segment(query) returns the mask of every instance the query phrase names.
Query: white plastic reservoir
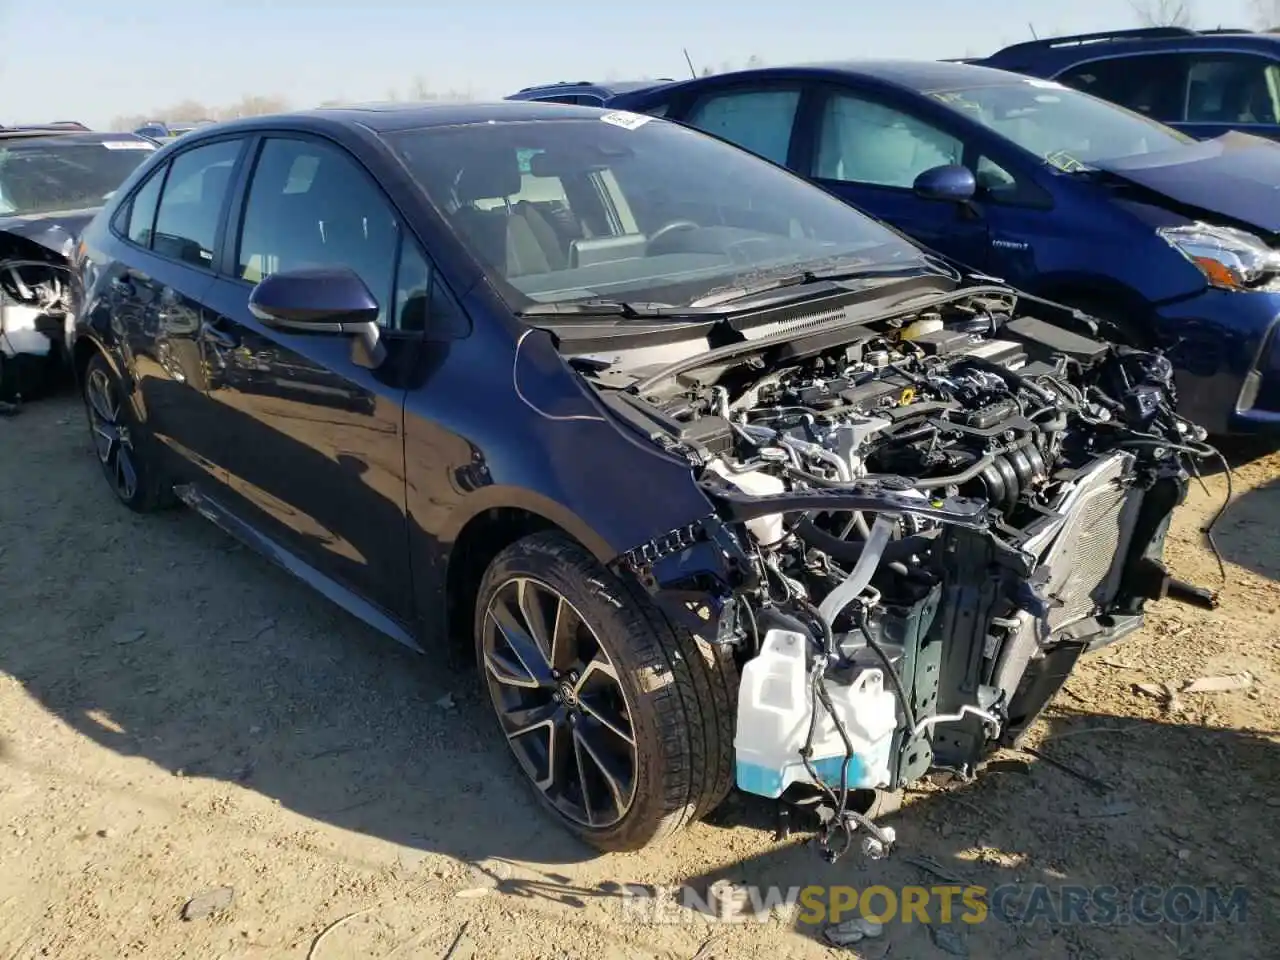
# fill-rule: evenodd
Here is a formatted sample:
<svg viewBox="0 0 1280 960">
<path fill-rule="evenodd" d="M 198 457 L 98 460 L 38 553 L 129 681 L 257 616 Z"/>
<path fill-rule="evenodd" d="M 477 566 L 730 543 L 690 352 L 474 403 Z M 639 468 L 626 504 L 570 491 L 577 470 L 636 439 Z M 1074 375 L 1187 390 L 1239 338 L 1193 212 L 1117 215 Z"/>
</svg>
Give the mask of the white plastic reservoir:
<svg viewBox="0 0 1280 960">
<path fill-rule="evenodd" d="M 812 706 L 808 679 L 809 639 L 800 633 L 774 629 L 767 631 L 759 655 L 743 666 L 735 738 L 737 784 L 743 791 L 776 798 L 793 782 L 813 782 L 799 754 L 807 739 Z M 897 704 L 893 693 L 885 689 L 883 671 L 877 667 L 866 667 L 847 685 L 823 680 L 854 747 L 846 782 L 851 789 L 883 788 L 889 786 L 892 739 L 897 725 Z M 826 708 L 817 703 L 819 719 L 815 734 L 811 762 L 819 775 L 831 788 L 838 788 L 845 755 L 845 746 Z"/>
</svg>

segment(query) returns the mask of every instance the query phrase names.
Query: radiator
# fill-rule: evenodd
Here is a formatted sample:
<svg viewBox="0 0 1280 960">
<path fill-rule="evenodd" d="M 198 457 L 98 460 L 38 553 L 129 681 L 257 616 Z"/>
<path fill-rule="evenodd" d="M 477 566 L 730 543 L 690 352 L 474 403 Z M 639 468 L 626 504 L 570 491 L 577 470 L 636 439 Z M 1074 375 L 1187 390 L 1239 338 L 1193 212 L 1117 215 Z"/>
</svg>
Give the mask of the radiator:
<svg viewBox="0 0 1280 960">
<path fill-rule="evenodd" d="M 1050 632 L 1056 633 L 1079 621 L 1096 615 L 1115 597 L 1143 493 L 1131 484 L 1132 454 L 1114 453 L 1100 460 L 1065 497 L 1059 508 L 1066 520 L 1043 554 L 1040 562 L 1050 570 L 1044 593 L 1051 604 L 1047 619 Z"/>
</svg>

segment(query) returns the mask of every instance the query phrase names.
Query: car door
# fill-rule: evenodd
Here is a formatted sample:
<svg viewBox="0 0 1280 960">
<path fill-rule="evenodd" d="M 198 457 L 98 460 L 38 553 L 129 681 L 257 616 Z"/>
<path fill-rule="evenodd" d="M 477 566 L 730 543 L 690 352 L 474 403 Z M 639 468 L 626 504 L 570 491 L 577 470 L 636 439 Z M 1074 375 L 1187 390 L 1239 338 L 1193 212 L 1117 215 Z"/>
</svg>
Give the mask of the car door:
<svg viewBox="0 0 1280 960">
<path fill-rule="evenodd" d="M 343 147 L 322 139 L 282 134 L 261 139 L 246 179 L 240 213 L 229 227 L 220 276 L 207 299 L 212 310 L 201 336 L 219 371 L 209 393 L 219 412 L 220 462 L 230 478 L 227 509 L 273 543 L 328 579 L 404 623 L 410 616 L 403 435 L 403 401 L 421 340 L 422 314 L 411 286 L 423 257 L 392 204 L 357 159 Z M 382 307 L 379 322 L 388 357 L 376 370 L 356 364 L 348 337 L 288 333 L 265 326 L 249 312 L 249 297 L 257 281 L 282 270 L 343 265 L 356 271 Z"/>
<path fill-rule="evenodd" d="M 206 484 L 224 479 L 215 469 L 215 436 L 210 430 L 205 357 L 199 337 L 205 298 L 214 281 L 213 261 L 231 181 L 246 142 L 242 137 L 203 143 L 177 154 L 145 180 L 117 216 L 112 229 L 129 244 L 129 255 L 108 283 L 112 317 L 121 339 L 148 430 L 158 442 L 168 472 L 179 483 Z"/>
<path fill-rule="evenodd" d="M 912 188 L 919 174 L 939 166 L 973 164 L 975 157 L 960 133 L 921 112 L 851 88 L 826 85 L 817 88 L 805 111 L 806 138 L 799 151 L 799 172 L 851 204 L 896 227 L 927 246 L 977 269 L 986 269 L 990 251 L 988 222 L 977 206 L 919 197 Z"/>
</svg>

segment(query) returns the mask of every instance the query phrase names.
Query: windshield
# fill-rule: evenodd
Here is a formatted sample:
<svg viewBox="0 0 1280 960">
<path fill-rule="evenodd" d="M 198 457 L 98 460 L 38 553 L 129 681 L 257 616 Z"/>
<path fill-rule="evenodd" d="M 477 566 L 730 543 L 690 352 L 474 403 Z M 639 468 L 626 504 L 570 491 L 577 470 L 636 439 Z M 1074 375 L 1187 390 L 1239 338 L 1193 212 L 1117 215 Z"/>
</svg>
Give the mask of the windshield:
<svg viewBox="0 0 1280 960">
<path fill-rule="evenodd" d="M 544 303 L 601 299 L 685 307 L 711 290 L 817 264 L 845 268 L 926 265 L 923 253 L 908 241 L 812 185 L 744 151 L 691 130 L 653 118 L 614 112 L 593 117 L 429 128 L 384 135 L 387 142 L 476 257 L 514 310 Z"/>
<path fill-rule="evenodd" d="M 22 215 L 100 207 L 106 199 L 155 148 L 143 140 L 70 141 L 57 137 L 39 137 L 0 145 L 0 215 Z"/>
<path fill-rule="evenodd" d="M 1166 150 L 1193 140 L 1160 123 L 1084 93 L 1046 81 L 1015 83 L 936 92 L 931 95 L 947 106 L 979 122 L 1063 171 L 1072 172 L 1088 168 L 1092 163 Z"/>
</svg>

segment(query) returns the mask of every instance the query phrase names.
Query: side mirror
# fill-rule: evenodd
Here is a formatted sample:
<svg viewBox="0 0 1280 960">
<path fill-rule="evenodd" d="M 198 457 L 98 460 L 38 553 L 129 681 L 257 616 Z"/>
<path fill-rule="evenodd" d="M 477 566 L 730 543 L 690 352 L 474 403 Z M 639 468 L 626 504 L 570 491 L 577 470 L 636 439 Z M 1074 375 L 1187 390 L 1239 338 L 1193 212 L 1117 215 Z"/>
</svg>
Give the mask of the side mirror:
<svg viewBox="0 0 1280 960">
<path fill-rule="evenodd" d="M 977 192 L 977 184 L 973 172 L 963 165 L 943 165 L 923 171 L 914 181 L 913 188 L 915 195 L 923 199 L 948 201 L 958 203 L 966 203 L 972 200 Z"/>
<path fill-rule="evenodd" d="M 249 311 L 266 326 L 283 331 L 306 334 L 354 335 L 353 362 L 371 369 L 378 367 L 386 357 L 385 347 L 381 342 L 376 320 L 380 310 L 378 303 L 358 274 L 346 267 L 326 267 L 278 272 L 267 277 L 255 286 L 249 297 Z"/>
</svg>

